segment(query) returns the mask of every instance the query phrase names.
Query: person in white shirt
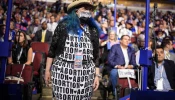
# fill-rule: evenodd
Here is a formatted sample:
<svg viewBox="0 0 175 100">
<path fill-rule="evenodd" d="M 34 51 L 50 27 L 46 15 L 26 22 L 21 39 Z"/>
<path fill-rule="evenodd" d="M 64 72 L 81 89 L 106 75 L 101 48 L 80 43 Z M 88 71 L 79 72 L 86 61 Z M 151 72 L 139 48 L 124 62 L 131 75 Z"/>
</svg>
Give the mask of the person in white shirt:
<svg viewBox="0 0 175 100">
<path fill-rule="evenodd" d="M 143 47 L 139 49 L 136 53 L 136 63 L 139 67 L 140 65 L 139 61 L 140 59 L 140 49 L 143 49 Z M 149 37 L 149 38 L 148 42 L 149 40 L 148 47 L 147 49 L 152 51 L 152 48 L 153 42 L 151 37 Z M 141 45 L 145 45 L 145 43 L 142 42 L 145 42 L 145 35 L 141 38 L 143 39 L 138 40 L 142 43 L 144 44 Z"/>
<path fill-rule="evenodd" d="M 133 26 L 133 24 L 132 23 L 128 21 L 127 23 L 126 21 L 125 27 L 120 29 L 118 35 L 120 39 L 123 35 L 129 35 L 131 38 L 132 34 L 132 31 L 130 30 Z"/>
<path fill-rule="evenodd" d="M 118 69 L 133 69 L 137 68 L 135 58 L 135 52 L 133 48 L 129 46 L 128 46 L 130 42 L 130 36 L 128 35 L 124 35 L 121 37 L 120 44 L 117 44 L 113 45 L 109 52 L 108 57 L 108 66 L 110 73 L 110 80 L 112 85 L 113 91 L 113 97 L 115 97 L 116 93 L 116 89 L 118 74 Z"/>
<path fill-rule="evenodd" d="M 53 35 L 56 27 L 57 27 L 57 23 L 55 21 L 55 16 L 52 15 L 50 18 L 50 20 L 51 22 L 47 24 L 48 28 L 48 30 L 52 32 L 52 36 Z"/>
</svg>

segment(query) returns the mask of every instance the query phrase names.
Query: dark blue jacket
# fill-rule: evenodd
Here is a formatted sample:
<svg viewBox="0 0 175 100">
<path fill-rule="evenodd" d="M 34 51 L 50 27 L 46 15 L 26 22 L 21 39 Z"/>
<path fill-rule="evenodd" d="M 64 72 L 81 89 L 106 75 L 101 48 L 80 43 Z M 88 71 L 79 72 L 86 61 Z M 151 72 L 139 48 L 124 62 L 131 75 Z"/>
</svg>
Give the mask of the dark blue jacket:
<svg viewBox="0 0 175 100">
<path fill-rule="evenodd" d="M 111 68 L 113 68 L 117 65 L 121 65 L 124 66 L 125 64 L 124 54 L 123 54 L 120 44 L 115 44 L 117 45 L 113 45 L 109 53 L 108 58 L 108 63 Z M 129 59 L 129 65 L 133 65 L 135 69 L 136 67 L 135 52 L 133 48 L 129 46 L 128 45 L 128 50 L 127 48 Z"/>
</svg>

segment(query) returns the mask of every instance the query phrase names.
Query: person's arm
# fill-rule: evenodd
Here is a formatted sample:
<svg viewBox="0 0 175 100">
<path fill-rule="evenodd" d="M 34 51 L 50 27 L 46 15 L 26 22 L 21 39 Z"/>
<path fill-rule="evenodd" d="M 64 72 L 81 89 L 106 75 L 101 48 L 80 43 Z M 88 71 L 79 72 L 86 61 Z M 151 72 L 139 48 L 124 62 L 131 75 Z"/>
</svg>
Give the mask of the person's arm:
<svg viewBox="0 0 175 100">
<path fill-rule="evenodd" d="M 46 73 L 48 70 L 49 72 L 53 61 L 53 58 L 47 57 L 46 66 Z"/>
<path fill-rule="evenodd" d="M 116 46 L 114 46 L 116 45 L 112 46 L 108 55 L 108 64 L 113 67 L 115 67 L 117 65 L 115 61 L 114 63 L 114 61 L 116 54 Z"/>
<path fill-rule="evenodd" d="M 141 32 L 141 28 L 139 26 L 138 28 L 138 34 L 142 33 Z"/>
<path fill-rule="evenodd" d="M 8 64 L 13 64 L 12 55 L 12 51 L 10 57 L 8 57 Z"/>
<path fill-rule="evenodd" d="M 137 66 L 136 61 L 136 57 L 135 52 L 132 48 L 131 60 L 130 63 L 131 61 L 130 66 L 129 64 L 127 68 L 130 69 L 135 69 Z"/>
<path fill-rule="evenodd" d="M 101 41 L 100 46 L 104 46 L 107 45 L 108 40 L 102 42 Z"/>
<path fill-rule="evenodd" d="M 58 39 L 61 37 L 59 37 L 61 32 L 60 33 L 61 28 L 60 30 L 60 26 L 59 24 L 55 30 L 54 34 L 52 38 L 52 40 L 48 54 L 46 65 L 45 76 L 45 82 L 48 86 L 50 79 L 51 76 L 50 75 L 50 70 L 53 60 L 55 57 L 58 43 Z"/>
<path fill-rule="evenodd" d="M 34 39 L 34 41 L 36 41 L 40 42 L 38 38 L 39 31 L 38 30 L 35 34 Z"/>
<path fill-rule="evenodd" d="M 94 59 L 93 60 L 95 64 L 96 70 L 95 75 L 96 75 L 94 80 L 93 87 L 95 92 L 98 88 L 99 86 L 99 79 L 101 76 L 100 77 L 99 64 L 99 35 L 97 31 L 98 30 L 94 30 L 93 35 L 92 33 L 91 38 L 94 38 L 92 42 L 93 44 L 94 49 L 93 47 L 93 53 Z"/>
<path fill-rule="evenodd" d="M 50 70 L 53 60 L 53 58 L 47 57 L 46 65 L 45 76 L 45 81 L 46 85 L 49 85 L 51 77 Z"/>
<path fill-rule="evenodd" d="M 55 56 L 56 54 L 55 55 L 56 51 L 58 44 L 58 40 L 60 37 L 62 32 L 60 32 L 61 28 L 60 29 L 61 25 L 58 25 L 55 30 L 54 32 L 54 36 L 53 34 L 52 39 L 49 50 L 48 55 L 49 58 L 55 58 Z"/>
<path fill-rule="evenodd" d="M 28 51 L 27 62 L 24 64 L 29 65 L 32 63 L 33 51 L 31 47 Z"/>
<path fill-rule="evenodd" d="M 32 34 L 31 30 L 31 26 L 30 25 L 26 32 L 27 35 L 31 35 Z"/>
</svg>

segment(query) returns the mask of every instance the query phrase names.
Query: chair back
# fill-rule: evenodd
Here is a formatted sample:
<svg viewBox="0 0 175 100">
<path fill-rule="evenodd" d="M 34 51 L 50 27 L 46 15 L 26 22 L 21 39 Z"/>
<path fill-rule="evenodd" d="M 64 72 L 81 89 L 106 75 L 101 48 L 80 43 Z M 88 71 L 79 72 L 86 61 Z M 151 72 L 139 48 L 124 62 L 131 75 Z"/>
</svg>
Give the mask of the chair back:
<svg viewBox="0 0 175 100">
<path fill-rule="evenodd" d="M 21 70 L 22 72 L 23 64 L 14 64 L 12 65 L 7 65 L 6 70 L 6 76 L 20 76 Z M 24 69 L 21 76 L 24 80 L 24 84 L 26 84 L 32 81 L 33 76 L 32 73 L 33 75 L 33 70 L 32 66 L 28 65 L 25 65 Z M 9 81 L 8 83 L 10 83 Z"/>
<path fill-rule="evenodd" d="M 33 62 L 33 68 L 34 66 L 33 70 L 34 68 L 34 73 L 32 74 L 37 75 L 39 75 L 39 70 L 41 67 L 45 67 L 46 58 L 46 54 L 42 52 L 37 51 L 33 53 L 35 53 L 35 56 Z"/>
<path fill-rule="evenodd" d="M 32 41 L 31 46 L 34 52 L 37 51 L 38 51 L 42 52 L 46 54 L 47 57 L 49 49 L 49 44 L 47 43 L 37 42 L 33 42 Z"/>
</svg>

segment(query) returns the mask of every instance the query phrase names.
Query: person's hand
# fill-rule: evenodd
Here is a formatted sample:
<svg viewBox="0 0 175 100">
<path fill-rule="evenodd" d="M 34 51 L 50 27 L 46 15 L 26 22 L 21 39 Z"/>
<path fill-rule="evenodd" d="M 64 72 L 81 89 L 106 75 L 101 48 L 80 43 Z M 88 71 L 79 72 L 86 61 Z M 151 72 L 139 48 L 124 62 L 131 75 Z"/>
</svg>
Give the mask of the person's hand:
<svg viewBox="0 0 175 100">
<path fill-rule="evenodd" d="M 94 80 L 93 87 L 95 92 L 98 88 L 99 86 L 99 77 L 96 76 Z"/>
<path fill-rule="evenodd" d="M 50 71 L 45 71 L 45 81 L 46 85 L 50 85 L 49 84 L 51 78 L 50 73 Z"/>
<path fill-rule="evenodd" d="M 13 62 L 11 62 L 7 64 L 12 65 L 13 65 Z"/>
<path fill-rule="evenodd" d="M 104 41 L 104 43 L 106 44 L 110 41 L 108 40 Z"/>
<path fill-rule="evenodd" d="M 128 69 L 133 69 L 133 66 L 132 65 L 128 65 L 127 68 Z"/>
<path fill-rule="evenodd" d="M 31 39 L 32 38 L 35 37 L 35 34 L 30 34 Z"/>
<path fill-rule="evenodd" d="M 117 68 L 120 69 L 125 69 L 125 67 L 120 65 L 118 65 Z"/>
</svg>

